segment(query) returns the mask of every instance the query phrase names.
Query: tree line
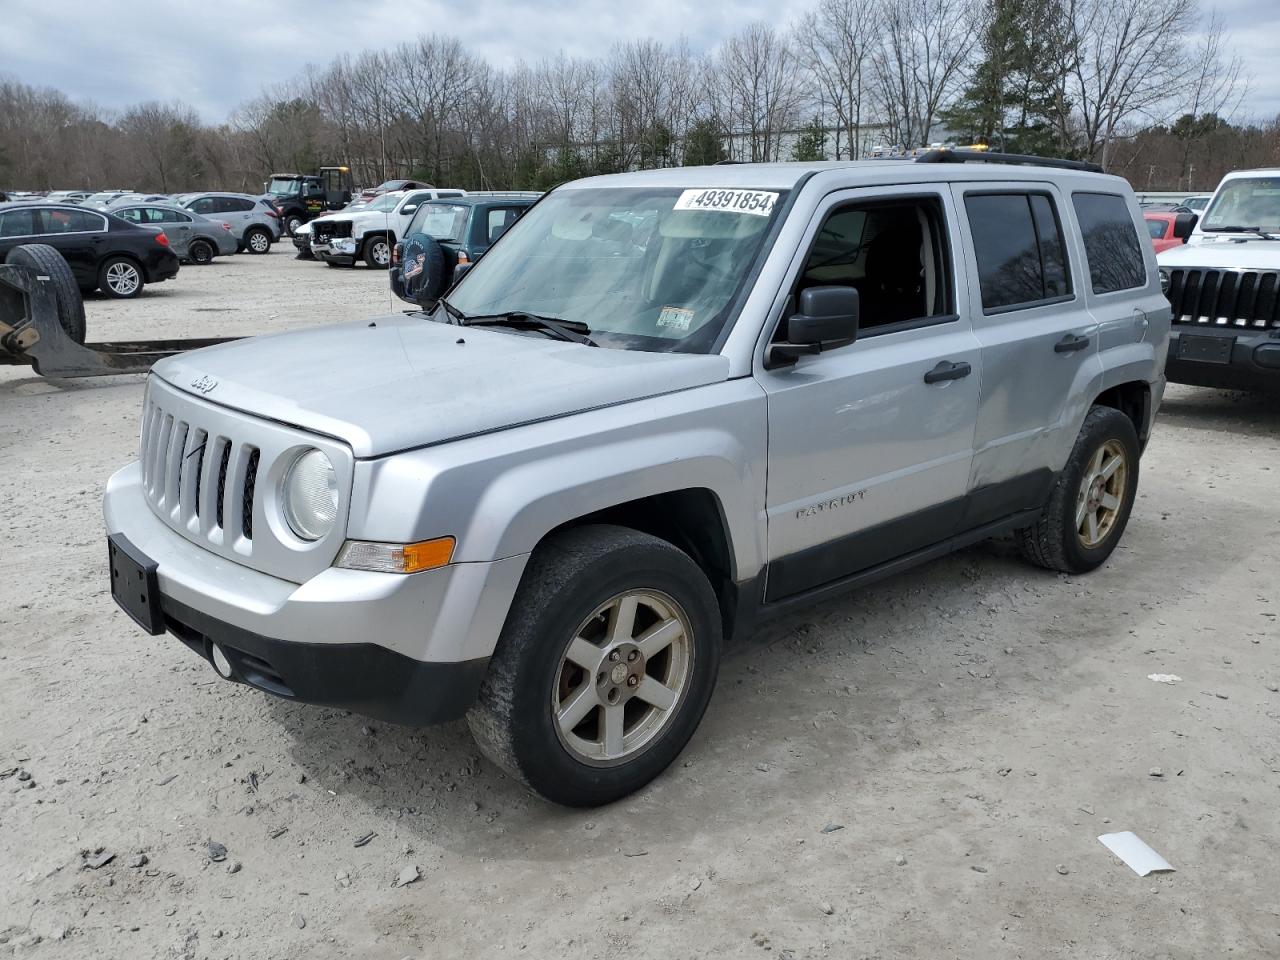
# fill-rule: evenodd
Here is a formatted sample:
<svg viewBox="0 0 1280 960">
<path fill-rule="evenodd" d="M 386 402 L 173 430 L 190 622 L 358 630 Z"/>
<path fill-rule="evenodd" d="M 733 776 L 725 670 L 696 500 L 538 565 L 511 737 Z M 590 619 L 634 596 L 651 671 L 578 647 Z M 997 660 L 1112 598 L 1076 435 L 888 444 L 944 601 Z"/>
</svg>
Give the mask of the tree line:
<svg viewBox="0 0 1280 960">
<path fill-rule="evenodd" d="M 0 183 L 20 188 L 116 187 L 165 192 L 213 188 L 257 191 L 272 172 L 312 172 L 322 163 L 347 164 L 364 185 L 399 176 L 470 189 L 540 189 L 584 175 L 722 160 L 848 159 L 873 149 L 908 150 L 942 139 L 1040 155 L 1092 159 L 1150 188 L 1206 189 L 1238 162 L 1275 162 L 1280 121 L 1235 124 L 1248 90 L 1239 60 L 1224 46 L 1221 22 L 1203 17 L 1198 0 L 822 0 L 789 24 L 750 23 L 706 53 L 695 53 L 685 41 L 627 40 L 599 58 L 560 56 L 498 69 L 449 36 L 430 33 L 387 49 L 344 54 L 244 103 L 223 123 L 205 123 L 181 101 L 141 103 L 116 114 L 70 100 L 59 91 L 0 78 Z"/>
</svg>

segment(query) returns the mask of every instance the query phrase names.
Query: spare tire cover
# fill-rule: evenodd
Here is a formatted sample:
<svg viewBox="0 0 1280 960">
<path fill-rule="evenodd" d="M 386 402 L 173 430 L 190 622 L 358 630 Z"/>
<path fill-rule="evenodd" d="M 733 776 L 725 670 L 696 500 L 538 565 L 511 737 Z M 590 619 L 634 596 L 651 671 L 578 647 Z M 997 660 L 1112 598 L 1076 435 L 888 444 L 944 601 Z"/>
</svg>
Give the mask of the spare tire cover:
<svg viewBox="0 0 1280 960">
<path fill-rule="evenodd" d="M 444 291 L 446 279 L 445 272 L 445 254 L 437 241 L 424 233 L 412 233 L 403 242 L 400 264 L 393 272 L 392 285 L 397 296 L 408 302 L 425 306 L 437 300 Z"/>
</svg>

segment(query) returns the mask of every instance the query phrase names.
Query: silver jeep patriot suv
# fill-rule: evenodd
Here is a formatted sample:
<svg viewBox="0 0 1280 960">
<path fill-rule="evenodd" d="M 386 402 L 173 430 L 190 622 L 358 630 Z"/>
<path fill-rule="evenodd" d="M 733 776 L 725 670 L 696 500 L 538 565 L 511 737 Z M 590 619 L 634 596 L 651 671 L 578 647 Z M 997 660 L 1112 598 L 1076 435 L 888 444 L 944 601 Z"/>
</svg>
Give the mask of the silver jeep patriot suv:
<svg viewBox="0 0 1280 960">
<path fill-rule="evenodd" d="M 1129 185 L 1076 164 L 950 152 L 911 161 L 733 165 L 640 172 L 571 182 L 544 196 L 447 294 L 419 311 L 216 346 L 159 362 L 146 386 L 139 459 L 111 477 L 104 500 L 114 598 L 148 632 L 174 634 L 228 678 L 285 697 L 416 725 L 465 717 L 484 752 L 513 777 L 553 802 L 593 806 L 633 792 L 668 766 L 691 738 L 712 696 L 723 642 L 757 620 L 996 535 L 1013 533 L 1033 563 L 1077 573 L 1102 565 L 1120 540 L 1135 499 L 1140 456 L 1162 396 L 1171 314 Z"/>
</svg>

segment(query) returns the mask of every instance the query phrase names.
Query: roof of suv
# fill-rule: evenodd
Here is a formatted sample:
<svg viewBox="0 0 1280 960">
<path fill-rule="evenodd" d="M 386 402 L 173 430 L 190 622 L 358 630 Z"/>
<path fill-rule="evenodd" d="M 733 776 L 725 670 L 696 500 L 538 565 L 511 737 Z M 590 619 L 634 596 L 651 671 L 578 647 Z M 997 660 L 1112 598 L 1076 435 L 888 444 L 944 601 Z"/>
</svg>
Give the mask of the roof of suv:
<svg viewBox="0 0 1280 960">
<path fill-rule="evenodd" d="M 1032 180 L 1042 182 L 1069 177 L 1090 177 L 1128 184 L 1122 178 L 1079 170 L 1029 164 L 972 162 L 964 163 L 923 163 L 911 158 L 848 161 L 753 163 L 729 163 L 706 166 L 657 169 L 585 178 L 565 185 L 561 189 L 638 186 L 700 188 L 755 188 L 792 189 L 814 174 L 848 172 L 865 185 L 925 182 Z"/>
<path fill-rule="evenodd" d="M 478 205 L 486 203 L 507 204 L 517 201 L 527 201 L 531 204 L 537 200 L 542 194 L 534 192 L 516 192 L 496 192 L 492 193 L 476 192 L 447 196 L 439 196 L 425 202 L 470 205 Z"/>
</svg>

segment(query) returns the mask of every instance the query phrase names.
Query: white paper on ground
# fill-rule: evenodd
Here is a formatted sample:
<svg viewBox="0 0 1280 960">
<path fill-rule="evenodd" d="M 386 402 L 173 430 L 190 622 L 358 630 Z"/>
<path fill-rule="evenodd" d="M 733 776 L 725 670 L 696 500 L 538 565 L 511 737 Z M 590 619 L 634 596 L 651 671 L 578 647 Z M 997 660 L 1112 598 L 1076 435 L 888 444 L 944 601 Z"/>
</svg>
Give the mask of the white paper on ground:
<svg viewBox="0 0 1280 960">
<path fill-rule="evenodd" d="M 1183 679 L 1177 675 L 1154 673 L 1149 675 L 1147 679 L 1157 682 L 1169 684 L 1180 682 Z"/>
<path fill-rule="evenodd" d="M 1174 872 L 1174 868 L 1161 856 L 1131 831 L 1126 831 L 1099 836 L 1098 840 L 1102 843 L 1140 876 L 1145 876 L 1154 872 Z"/>
</svg>

